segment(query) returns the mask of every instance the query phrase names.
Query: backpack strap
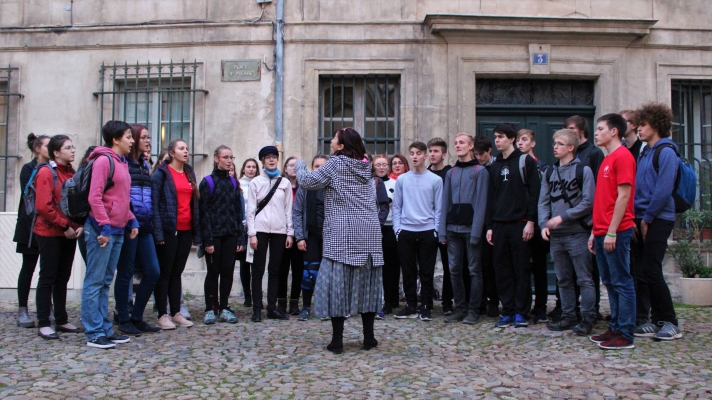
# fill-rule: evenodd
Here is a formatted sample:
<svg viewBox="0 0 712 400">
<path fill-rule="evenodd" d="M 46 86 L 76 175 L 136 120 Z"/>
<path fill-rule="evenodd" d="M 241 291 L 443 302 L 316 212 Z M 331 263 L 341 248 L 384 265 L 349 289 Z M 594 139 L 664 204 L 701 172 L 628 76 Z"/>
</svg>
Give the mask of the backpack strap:
<svg viewBox="0 0 712 400">
<path fill-rule="evenodd" d="M 578 186 L 582 193 L 583 193 L 583 181 L 584 169 L 586 166 L 581 162 L 579 162 L 576 166 L 576 175 L 575 179 L 576 179 Z"/>
<path fill-rule="evenodd" d="M 211 197 L 214 191 L 214 182 L 211 175 L 208 175 L 204 177 L 204 180 L 207 182 L 209 190 L 210 195 Z"/>
<path fill-rule="evenodd" d="M 236 189 L 237 191 L 238 185 L 237 180 L 232 176 L 230 176 L 230 179 L 233 185 L 235 191 Z"/>
<path fill-rule="evenodd" d="M 551 177 L 553 173 L 554 166 L 552 166 L 546 170 L 545 175 L 547 184 L 551 185 Z"/>
<path fill-rule="evenodd" d="M 659 160 L 660 154 L 664 148 L 671 148 L 679 159 L 680 156 L 678 152 L 672 144 L 668 143 L 664 143 L 654 149 L 653 158 L 653 166 L 657 174 L 658 171 L 659 173 Z"/>
<path fill-rule="evenodd" d="M 519 160 L 519 168 L 520 176 L 524 185 L 527 186 L 526 177 L 526 160 L 527 154 L 521 154 Z"/>
</svg>

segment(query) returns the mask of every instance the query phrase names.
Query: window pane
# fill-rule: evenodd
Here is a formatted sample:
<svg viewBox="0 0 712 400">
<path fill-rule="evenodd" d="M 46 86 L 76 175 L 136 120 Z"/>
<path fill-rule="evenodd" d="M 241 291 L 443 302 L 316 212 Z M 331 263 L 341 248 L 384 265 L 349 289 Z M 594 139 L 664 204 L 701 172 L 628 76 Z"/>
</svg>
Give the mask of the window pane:
<svg viewBox="0 0 712 400">
<path fill-rule="evenodd" d="M 165 121 L 180 121 L 182 116 L 184 121 L 189 120 L 190 114 L 190 95 L 179 93 L 162 93 L 161 115 L 161 119 Z"/>
<path fill-rule="evenodd" d="M 122 113 L 124 120 L 129 123 L 139 123 L 145 125 L 153 118 L 152 112 L 153 102 L 153 96 L 148 93 L 128 93 L 122 96 L 126 96 L 126 101 L 121 103 L 126 105 L 126 109 L 124 113 Z"/>
</svg>

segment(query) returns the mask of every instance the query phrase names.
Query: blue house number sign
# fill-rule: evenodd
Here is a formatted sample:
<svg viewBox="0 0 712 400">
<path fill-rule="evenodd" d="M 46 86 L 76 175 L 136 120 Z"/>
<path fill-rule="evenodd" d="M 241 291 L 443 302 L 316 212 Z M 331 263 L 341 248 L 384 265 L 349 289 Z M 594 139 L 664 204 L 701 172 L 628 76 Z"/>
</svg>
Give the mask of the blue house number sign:
<svg viewBox="0 0 712 400">
<path fill-rule="evenodd" d="M 533 55 L 532 64 L 535 65 L 547 65 L 548 63 L 548 53 L 534 53 Z"/>
</svg>

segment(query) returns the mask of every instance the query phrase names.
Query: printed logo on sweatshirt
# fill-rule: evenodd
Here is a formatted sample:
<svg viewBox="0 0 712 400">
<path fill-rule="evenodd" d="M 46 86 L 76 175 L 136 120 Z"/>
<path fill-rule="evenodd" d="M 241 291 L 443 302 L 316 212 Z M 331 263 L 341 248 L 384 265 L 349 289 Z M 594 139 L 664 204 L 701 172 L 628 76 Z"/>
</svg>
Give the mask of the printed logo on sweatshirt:
<svg viewBox="0 0 712 400">
<path fill-rule="evenodd" d="M 508 167 L 506 166 L 505 165 L 501 171 L 500 175 L 501 175 L 504 177 L 503 181 L 508 181 L 507 177 L 510 173 Z"/>
<path fill-rule="evenodd" d="M 576 179 L 569 181 L 562 179 L 558 181 L 551 182 L 550 195 L 551 193 L 551 202 L 554 203 L 560 200 L 574 199 L 578 197 L 582 190 L 578 187 L 578 183 Z M 564 195 L 568 192 L 568 196 Z M 558 195 L 553 194 L 558 192 Z"/>
</svg>

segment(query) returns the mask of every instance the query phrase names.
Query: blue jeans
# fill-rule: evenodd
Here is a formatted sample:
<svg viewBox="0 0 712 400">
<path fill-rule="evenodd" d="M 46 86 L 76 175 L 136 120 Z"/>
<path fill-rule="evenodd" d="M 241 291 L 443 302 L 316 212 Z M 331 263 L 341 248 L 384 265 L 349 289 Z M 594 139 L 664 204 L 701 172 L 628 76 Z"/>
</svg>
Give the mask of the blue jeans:
<svg viewBox="0 0 712 400">
<path fill-rule="evenodd" d="M 93 228 L 91 223 L 87 222 L 84 227 L 84 233 L 87 250 L 87 262 L 86 273 L 83 285 L 81 312 L 81 320 L 86 330 L 85 334 L 89 341 L 101 336 L 109 337 L 113 334 L 112 327 L 112 320 L 109 316 L 108 304 L 109 300 L 109 291 L 114 275 L 124 239 L 124 235 L 111 235 L 109 241 L 105 247 L 101 248 L 96 237 L 100 234 Z"/>
<path fill-rule="evenodd" d="M 601 280 L 607 288 L 611 311 L 611 319 L 609 326 L 611 330 L 620 332 L 629 341 L 633 342 L 636 317 L 636 299 L 634 281 L 630 273 L 630 245 L 633 233 L 633 228 L 617 233 L 615 250 L 611 252 L 605 251 L 604 246 L 605 235 L 595 237 L 594 244 L 597 262 Z"/>
<path fill-rule="evenodd" d="M 142 321 L 145 308 L 154 290 L 160 274 L 160 270 L 153 238 L 150 233 L 141 233 L 134 240 L 130 239 L 130 230 L 124 234 L 124 239 L 117 267 L 117 273 L 114 293 L 119 320 L 122 324 L 130 321 Z M 132 315 L 129 315 L 128 305 L 132 290 L 133 283 L 134 267 L 136 263 L 140 264 L 143 270 L 143 275 L 137 290 Z"/>
</svg>

